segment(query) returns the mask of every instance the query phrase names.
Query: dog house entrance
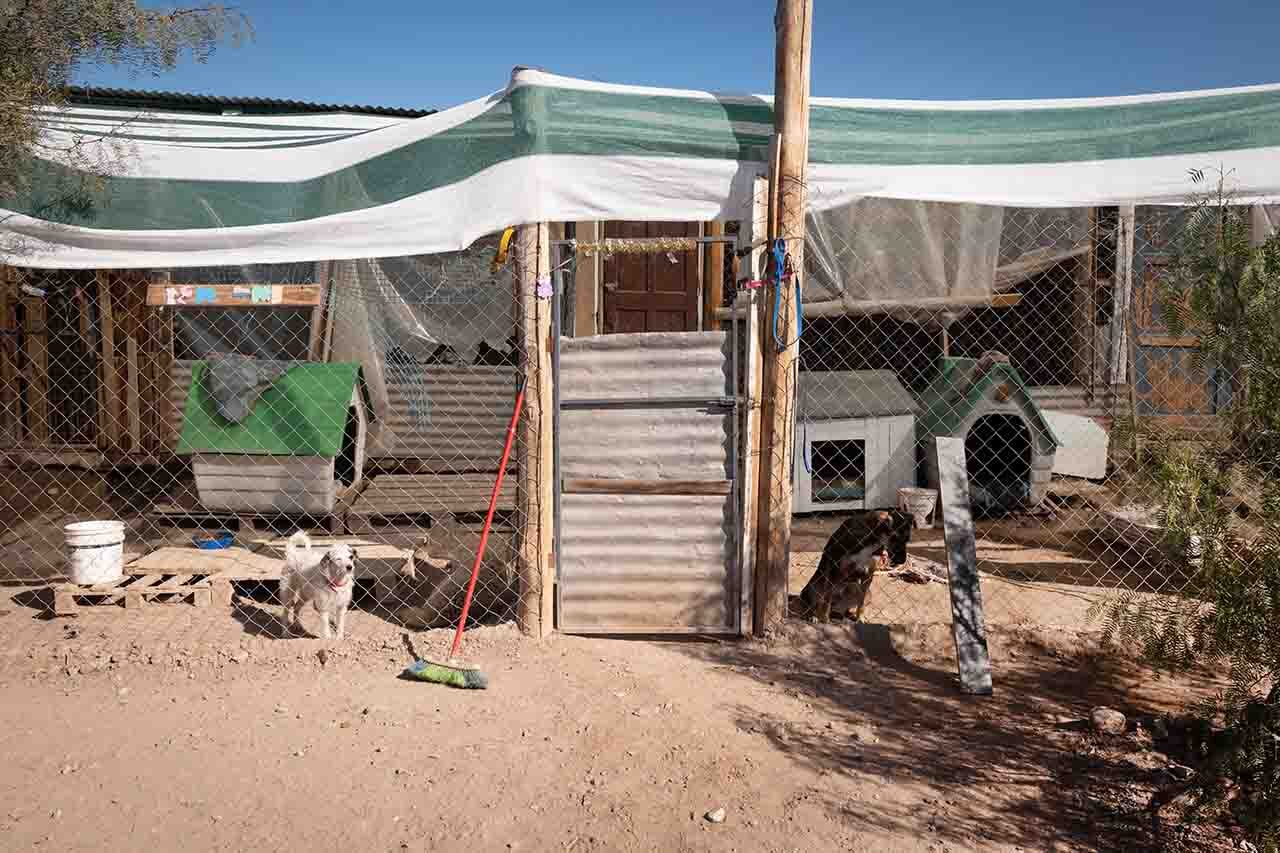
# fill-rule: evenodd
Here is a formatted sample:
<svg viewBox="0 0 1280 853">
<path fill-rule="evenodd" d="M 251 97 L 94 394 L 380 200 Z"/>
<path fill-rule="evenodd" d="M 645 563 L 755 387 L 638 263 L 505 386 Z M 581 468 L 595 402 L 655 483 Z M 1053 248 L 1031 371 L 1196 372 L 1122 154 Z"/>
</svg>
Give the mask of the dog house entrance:
<svg viewBox="0 0 1280 853">
<path fill-rule="evenodd" d="M 836 440 L 814 440 L 809 446 L 812 481 L 812 500 L 816 503 L 835 503 L 854 500 L 861 501 L 866 497 L 866 442 L 857 438 Z"/>
<path fill-rule="evenodd" d="M 1011 511 L 1022 506 L 1030 491 L 1032 459 L 1032 440 L 1030 430 L 1021 417 L 1010 414 L 990 414 L 978 418 L 965 437 L 967 468 L 975 511 L 986 514 Z"/>
</svg>

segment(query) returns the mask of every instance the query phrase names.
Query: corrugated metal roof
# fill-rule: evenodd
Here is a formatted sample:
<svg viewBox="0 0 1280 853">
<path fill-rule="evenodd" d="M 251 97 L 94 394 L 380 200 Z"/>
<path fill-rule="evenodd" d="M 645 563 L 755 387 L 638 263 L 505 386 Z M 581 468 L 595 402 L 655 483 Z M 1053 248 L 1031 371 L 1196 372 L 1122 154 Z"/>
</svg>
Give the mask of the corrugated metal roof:
<svg viewBox="0 0 1280 853">
<path fill-rule="evenodd" d="M 104 107 L 129 107 L 185 111 L 214 114 L 222 114 L 229 110 L 248 115 L 263 115 L 329 113 L 339 112 L 415 118 L 433 114 L 436 110 L 363 105 L 339 105 L 260 97 L 241 97 L 160 91 L 89 87 L 71 87 L 68 91 L 68 101 L 73 104 Z"/>
<path fill-rule="evenodd" d="M 798 408 L 800 414 L 811 420 L 826 420 L 891 416 L 917 413 L 920 407 L 891 370 L 863 371 L 805 371 L 800 374 Z"/>
</svg>

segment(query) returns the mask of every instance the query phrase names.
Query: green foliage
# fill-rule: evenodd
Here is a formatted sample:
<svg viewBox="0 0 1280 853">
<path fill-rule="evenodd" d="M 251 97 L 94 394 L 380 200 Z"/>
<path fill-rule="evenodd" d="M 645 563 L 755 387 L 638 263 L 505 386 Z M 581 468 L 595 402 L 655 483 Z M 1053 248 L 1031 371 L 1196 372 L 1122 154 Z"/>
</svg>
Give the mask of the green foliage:
<svg viewBox="0 0 1280 853">
<path fill-rule="evenodd" d="M 1280 235 L 1273 235 L 1260 245 L 1254 245 L 1250 208 L 1237 204 L 1227 186 L 1229 173 L 1219 171 L 1214 189 L 1191 199 L 1174 259 L 1161 282 L 1161 300 L 1169 329 L 1174 336 L 1195 335 L 1199 338 L 1197 366 L 1215 373 L 1230 393 L 1231 401 L 1225 414 L 1231 430 L 1232 446 L 1242 461 L 1264 468 L 1269 477 L 1280 474 Z M 1201 184 L 1207 179 L 1203 172 L 1193 172 L 1192 178 Z"/>
<path fill-rule="evenodd" d="M 123 67 L 138 75 L 158 75 L 186 59 L 204 62 L 222 41 L 235 42 L 249 34 L 247 19 L 219 5 L 166 9 L 146 8 L 133 0 L 0 0 L 0 202 L 26 190 L 36 157 L 61 161 L 75 167 L 81 174 L 51 189 L 41 202 L 51 219 L 63 212 L 88 212 L 99 199 L 103 178 L 125 167 L 128 149 L 116 139 L 50 137 L 41 133 L 40 108 L 63 105 L 67 90 L 78 76 L 99 67 Z"/>
<path fill-rule="evenodd" d="M 1208 703 L 1195 708 L 1187 730 L 1187 760 L 1196 772 L 1190 779 L 1159 790 L 1150 803 L 1153 811 L 1181 796 L 1190 795 L 1193 807 L 1227 809 L 1265 852 L 1280 853 L 1280 439 L 1280 236 L 1254 245 L 1249 210 L 1235 203 L 1226 189 L 1227 173 L 1219 173 L 1215 188 L 1191 200 L 1172 262 L 1162 282 L 1161 303 L 1172 335 L 1199 337 L 1198 364 L 1217 374 L 1231 392 L 1223 429 L 1206 443 L 1182 444 L 1154 437 L 1143 442 L 1133 473 L 1156 499 L 1167 557 L 1195 578 L 1184 597 L 1127 594 L 1100 606 L 1105 639 L 1138 645 L 1148 662 L 1164 668 L 1205 668 L 1227 674 L 1230 684 Z M 1251 496 L 1247 521 L 1236 515 L 1237 495 Z M 1198 184 L 1206 181 L 1204 173 L 1192 173 Z"/>
</svg>

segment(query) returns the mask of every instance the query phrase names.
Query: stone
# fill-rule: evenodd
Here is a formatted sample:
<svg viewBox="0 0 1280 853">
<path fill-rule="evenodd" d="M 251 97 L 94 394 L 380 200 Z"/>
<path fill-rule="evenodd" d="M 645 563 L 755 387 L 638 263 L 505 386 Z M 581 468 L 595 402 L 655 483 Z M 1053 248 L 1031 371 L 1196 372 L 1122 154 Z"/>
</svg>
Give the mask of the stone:
<svg viewBox="0 0 1280 853">
<path fill-rule="evenodd" d="M 1090 717 L 1093 730 L 1099 734 L 1116 735 L 1124 734 L 1128 722 L 1124 714 L 1111 708 L 1099 707 L 1093 710 Z"/>
<path fill-rule="evenodd" d="M 721 824 L 725 822 L 726 818 L 726 810 L 722 807 L 709 811 L 705 815 L 705 819 L 711 823 L 716 824 Z"/>
</svg>

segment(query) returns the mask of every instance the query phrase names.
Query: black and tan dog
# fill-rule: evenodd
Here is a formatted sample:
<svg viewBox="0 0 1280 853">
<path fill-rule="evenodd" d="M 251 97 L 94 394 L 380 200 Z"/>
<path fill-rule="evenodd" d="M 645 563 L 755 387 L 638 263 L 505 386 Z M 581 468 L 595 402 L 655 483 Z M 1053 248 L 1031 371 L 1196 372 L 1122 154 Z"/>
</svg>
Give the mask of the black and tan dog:
<svg viewBox="0 0 1280 853">
<path fill-rule="evenodd" d="M 892 508 L 866 511 L 847 519 L 831 536 L 825 546 L 817 569 L 801 593 L 802 615 L 828 623 L 833 608 L 844 611 L 856 621 L 861 618 L 876 571 L 882 567 L 903 565 L 907 559 L 907 548 L 914 526 L 914 519 L 909 513 Z"/>
</svg>

